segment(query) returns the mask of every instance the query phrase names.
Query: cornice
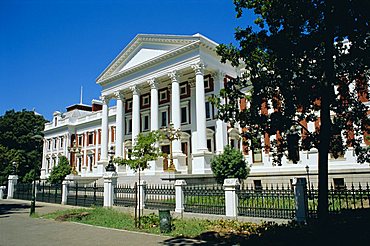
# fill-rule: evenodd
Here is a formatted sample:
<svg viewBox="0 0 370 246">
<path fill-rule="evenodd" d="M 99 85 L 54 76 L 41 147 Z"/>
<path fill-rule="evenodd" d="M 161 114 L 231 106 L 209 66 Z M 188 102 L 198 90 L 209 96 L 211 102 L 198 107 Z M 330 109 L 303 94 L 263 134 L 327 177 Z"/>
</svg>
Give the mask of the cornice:
<svg viewBox="0 0 370 246">
<path fill-rule="evenodd" d="M 201 41 L 198 40 L 191 43 L 187 45 L 183 46 L 161 55 L 148 60 L 148 61 L 139 64 L 128 69 L 111 76 L 105 77 L 105 76 L 96 82 L 102 86 L 103 86 L 111 82 L 119 79 L 127 75 L 135 72 L 149 67 L 157 64 L 171 58 L 187 52 L 201 45 Z"/>
</svg>

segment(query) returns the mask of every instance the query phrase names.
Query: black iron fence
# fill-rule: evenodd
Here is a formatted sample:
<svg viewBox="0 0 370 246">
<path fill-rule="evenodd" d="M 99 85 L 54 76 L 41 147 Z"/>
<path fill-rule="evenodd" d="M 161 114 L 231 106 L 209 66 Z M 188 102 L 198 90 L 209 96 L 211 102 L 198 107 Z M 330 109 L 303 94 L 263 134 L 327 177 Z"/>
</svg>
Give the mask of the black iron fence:
<svg viewBox="0 0 370 246">
<path fill-rule="evenodd" d="M 17 183 L 14 187 L 14 193 L 13 195 L 14 199 L 29 200 L 33 199 L 32 198 L 32 183 Z"/>
<path fill-rule="evenodd" d="M 353 183 L 347 187 L 347 185 L 341 187 L 335 187 L 331 186 L 328 192 L 328 199 L 329 205 L 328 209 L 330 214 L 339 214 L 344 211 L 359 209 L 370 208 L 370 188 L 368 182 L 366 185 L 360 184 L 356 187 Z M 317 218 L 318 194 L 318 189 L 312 185 L 308 189 L 308 209 L 310 218 Z"/>
<path fill-rule="evenodd" d="M 38 201 L 50 203 L 55 203 L 60 204 L 62 200 L 62 185 L 60 184 L 51 184 L 44 182 L 39 181 L 36 186 L 36 200 Z"/>
<path fill-rule="evenodd" d="M 126 184 L 120 184 L 115 186 L 114 189 L 114 197 L 113 204 L 117 206 L 134 207 L 136 203 L 137 195 L 137 184 L 135 183 L 134 185 Z"/>
<path fill-rule="evenodd" d="M 160 185 L 147 185 L 145 189 L 145 208 L 152 209 L 164 209 L 175 210 L 175 189 L 173 185 L 171 184 L 164 184 Z"/>
<path fill-rule="evenodd" d="M 290 219 L 294 218 L 295 212 L 295 207 L 294 192 L 292 188 L 288 185 L 267 185 L 265 188 L 261 187 L 255 188 L 250 185 L 242 185 L 238 191 L 237 189 L 238 201 L 238 215 L 241 216 L 259 217 L 270 218 L 277 218 Z"/>
<path fill-rule="evenodd" d="M 78 184 L 80 183 L 69 184 L 68 186 L 67 205 L 82 206 L 86 207 L 95 206 L 103 206 L 104 198 L 104 186 L 102 185 L 98 185 L 95 181 L 94 184 Z"/>
<path fill-rule="evenodd" d="M 210 214 L 216 214 L 225 215 L 225 198 L 224 191 L 222 185 L 194 185 L 192 186 L 184 186 L 184 208 L 185 212 L 201 213 Z"/>
</svg>

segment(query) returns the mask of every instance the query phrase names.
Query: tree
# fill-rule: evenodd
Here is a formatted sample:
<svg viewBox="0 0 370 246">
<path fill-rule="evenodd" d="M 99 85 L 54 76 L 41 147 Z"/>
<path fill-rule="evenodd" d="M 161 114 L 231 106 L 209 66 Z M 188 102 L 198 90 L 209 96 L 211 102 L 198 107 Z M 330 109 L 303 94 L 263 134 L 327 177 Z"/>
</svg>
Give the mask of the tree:
<svg viewBox="0 0 370 246">
<path fill-rule="evenodd" d="M 222 184 L 226 178 L 237 178 L 240 180 L 247 178 L 250 170 L 242 154 L 239 150 L 235 149 L 228 145 L 224 149 L 223 153 L 212 158 L 211 163 L 211 168 L 213 172 L 217 182 Z"/>
<path fill-rule="evenodd" d="M 159 131 L 152 131 L 147 133 L 139 133 L 136 138 L 132 151 L 128 158 L 121 158 L 119 157 L 114 159 L 114 162 L 120 165 L 127 165 L 136 172 L 138 172 L 138 182 L 140 185 L 140 172 L 144 170 L 149 167 L 148 162 L 158 159 L 161 154 L 160 150 L 157 144 L 159 140 L 163 138 L 163 134 Z M 140 207 L 139 205 L 138 219 L 137 221 L 136 217 L 136 209 L 135 212 L 135 227 L 138 220 L 139 225 L 140 228 Z M 138 203 L 140 204 L 140 195 Z"/>
<path fill-rule="evenodd" d="M 42 155 L 42 149 L 43 143 L 32 137 L 34 136 L 42 134 L 46 120 L 41 116 L 32 111 L 23 110 L 18 112 L 11 110 L 6 112 L 3 116 L 0 116 L 0 182 L 6 182 L 8 175 L 13 174 L 13 162 L 16 162 L 15 172 L 23 182 L 30 182 L 34 179 L 30 179 L 30 178 L 35 166 L 37 170 L 37 175 L 40 175 Z"/>
<path fill-rule="evenodd" d="M 155 144 L 162 138 L 162 134 L 158 131 L 152 131 L 147 133 L 139 133 L 135 141 L 131 154 L 128 158 L 121 158 L 119 157 L 115 158 L 114 162 L 120 165 L 127 165 L 132 169 L 136 171 L 142 171 L 148 167 L 148 161 L 156 160 L 161 154 L 159 147 Z"/>
<path fill-rule="evenodd" d="M 72 169 L 66 156 L 60 156 L 59 159 L 58 165 L 53 168 L 48 179 L 48 182 L 52 184 L 58 184 L 62 183 L 66 176 L 71 173 Z"/>
<path fill-rule="evenodd" d="M 318 216 L 321 221 L 325 221 L 328 215 L 328 153 L 336 155 L 347 146 L 354 147 L 359 162 L 369 162 L 368 150 L 361 146 L 363 133 L 367 134 L 370 124 L 367 114 L 367 109 L 361 101 L 367 100 L 367 86 L 369 63 L 369 49 L 370 39 L 369 16 L 370 2 L 365 0 L 344 0 L 340 1 L 330 0 L 300 0 L 292 1 L 276 0 L 272 1 L 250 0 L 234 0 L 237 16 L 241 17 L 245 9 L 253 10 L 256 17 L 254 27 L 249 26 L 244 29 L 238 28 L 234 36 L 238 42 L 238 47 L 231 45 L 218 45 L 217 52 L 222 58 L 222 62 L 230 61 L 232 65 L 246 68 L 243 76 L 230 80 L 220 94 L 222 98 L 227 98 L 227 103 L 223 105 L 218 97 L 215 102 L 220 110 L 220 118 L 233 123 L 238 122 L 241 127 L 247 127 L 251 138 L 255 138 L 260 134 L 277 136 L 271 147 L 275 156 L 274 160 L 278 163 L 289 146 L 298 145 L 294 138 L 288 140 L 288 135 L 297 134 L 302 138 L 300 149 L 317 148 L 319 153 L 319 193 Z M 320 122 L 320 127 L 314 132 L 309 132 L 305 126 L 307 122 Z M 246 97 L 250 104 L 250 108 L 240 111 L 237 102 Z M 269 115 L 264 112 L 271 106 L 275 111 Z M 341 133 L 346 136 L 346 141 L 342 141 Z M 290 147 L 290 156 L 292 157 L 292 147 Z M 250 91 L 249 95 L 245 95 L 245 91 Z"/>
</svg>

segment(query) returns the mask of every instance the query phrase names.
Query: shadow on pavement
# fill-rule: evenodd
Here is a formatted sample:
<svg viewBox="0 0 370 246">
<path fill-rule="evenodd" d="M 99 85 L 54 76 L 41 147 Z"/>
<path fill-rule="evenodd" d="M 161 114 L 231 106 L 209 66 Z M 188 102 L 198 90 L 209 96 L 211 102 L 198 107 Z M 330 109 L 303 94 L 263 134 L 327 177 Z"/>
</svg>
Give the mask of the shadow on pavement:
<svg viewBox="0 0 370 246">
<path fill-rule="evenodd" d="M 192 245 L 242 245 L 265 246 L 271 245 L 286 246 L 301 246 L 324 245 L 362 245 L 366 246 L 370 245 L 370 235 L 369 231 L 370 225 L 370 209 L 362 209 L 360 210 L 352 210 L 344 211 L 340 214 L 330 217 L 324 227 L 316 221 L 312 221 L 307 225 L 302 225 L 294 223 L 284 224 L 269 224 L 262 230 L 257 233 L 245 234 L 234 232 L 224 234 L 220 234 L 216 232 L 209 232 L 203 233 L 194 238 L 178 237 L 165 240 L 161 245 L 189 246 Z"/>
<path fill-rule="evenodd" d="M 30 208 L 30 205 L 26 204 L 15 204 L 9 203 L 11 204 L 1 204 L 0 207 L 0 215 L 11 214 L 16 213 L 20 213 L 26 212 L 25 210 Z M 3 217 L 2 215 L 1 217 Z"/>
</svg>

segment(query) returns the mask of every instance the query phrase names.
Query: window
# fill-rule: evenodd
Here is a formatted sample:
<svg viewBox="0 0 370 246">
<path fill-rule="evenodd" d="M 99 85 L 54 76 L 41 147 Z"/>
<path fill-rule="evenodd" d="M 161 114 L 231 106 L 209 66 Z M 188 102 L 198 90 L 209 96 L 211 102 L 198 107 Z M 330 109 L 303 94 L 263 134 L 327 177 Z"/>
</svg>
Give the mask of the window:
<svg viewBox="0 0 370 246">
<path fill-rule="evenodd" d="M 82 146 L 83 144 L 83 135 L 78 135 L 78 146 Z"/>
<path fill-rule="evenodd" d="M 63 146 L 64 142 L 63 144 L 64 138 L 62 137 L 60 137 L 60 138 L 59 142 L 60 140 L 59 148 L 63 148 Z"/>
<path fill-rule="evenodd" d="M 333 178 L 334 185 L 334 189 L 337 190 L 341 190 L 345 189 L 345 185 L 344 178 Z"/>
<path fill-rule="evenodd" d="M 189 97 L 190 95 L 190 91 L 189 84 L 186 82 L 182 83 L 180 85 L 180 96 L 181 100 L 183 98 Z"/>
<path fill-rule="evenodd" d="M 132 100 L 133 99 L 128 99 L 130 100 L 126 100 L 126 110 L 127 112 L 131 112 L 132 110 L 132 108 L 133 104 L 131 103 L 133 103 Z"/>
<path fill-rule="evenodd" d="M 206 102 L 205 104 L 206 112 L 206 119 L 211 119 L 212 115 L 211 114 L 211 107 L 212 109 L 210 102 Z"/>
<path fill-rule="evenodd" d="M 57 138 L 53 139 L 53 149 L 56 149 L 57 147 Z"/>
<path fill-rule="evenodd" d="M 214 85 L 213 87 L 213 79 L 210 75 L 206 75 L 205 77 L 204 75 L 204 84 L 205 92 L 209 92 L 213 91 L 214 87 L 213 89 Z"/>
<path fill-rule="evenodd" d="M 162 111 L 161 114 L 161 125 L 159 126 L 164 127 L 168 126 L 167 125 L 168 119 L 167 115 L 167 111 Z"/>
<path fill-rule="evenodd" d="M 187 111 L 187 107 L 185 106 L 186 107 L 181 107 L 181 123 L 184 124 L 188 122 Z"/>
<path fill-rule="evenodd" d="M 126 134 L 131 134 L 132 132 L 132 119 L 127 119 L 126 122 Z"/>
<path fill-rule="evenodd" d="M 142 131 L 148 131 L 149 129 L 149 115 L 146 115 L 142 116 Z"/>
<path fill-rule="evenodd" d="M 55 126 L 57 126 L 58 122 L 58 121 L 57 117 L 54 118 Z"/>
<path fill-rule="evenodd" d="M 165 89 L 159 90 L 159 102 L 160 104 L 164 103 L 169 102 L 168 91 L 166 87 Z"/>
<path fill-rule="evenodd" d="M 93 132 L 89 132 L 91 133 L 88 133 L 88 145 L 93 145 L 93 134 L 94 136 Z"/>
<path fill-rule="evenodd" d="M 150 95 L 148 94 L 144 94 L 146 95 L 142 95 L 141 98 L 141 108 L 146 108 L 150 107 Z"/>
</svg>

